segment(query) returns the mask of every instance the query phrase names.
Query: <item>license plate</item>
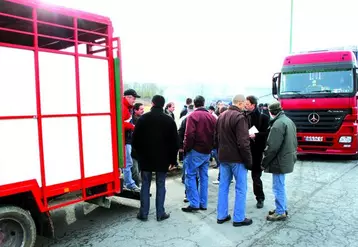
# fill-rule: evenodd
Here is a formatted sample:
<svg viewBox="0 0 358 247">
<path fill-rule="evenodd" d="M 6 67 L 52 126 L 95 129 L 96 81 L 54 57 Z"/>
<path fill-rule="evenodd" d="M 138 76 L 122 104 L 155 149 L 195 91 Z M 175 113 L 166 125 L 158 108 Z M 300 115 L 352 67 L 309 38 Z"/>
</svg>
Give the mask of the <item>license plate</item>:
<svg viewBox="0 0 358 247">
<path fill-rule="evenodd" d="M 323 137 L 313 136 L 308 136 L 304 137 L 305 141 L 317 142 L 321 142 L 323 141 Z"/>
</svg>

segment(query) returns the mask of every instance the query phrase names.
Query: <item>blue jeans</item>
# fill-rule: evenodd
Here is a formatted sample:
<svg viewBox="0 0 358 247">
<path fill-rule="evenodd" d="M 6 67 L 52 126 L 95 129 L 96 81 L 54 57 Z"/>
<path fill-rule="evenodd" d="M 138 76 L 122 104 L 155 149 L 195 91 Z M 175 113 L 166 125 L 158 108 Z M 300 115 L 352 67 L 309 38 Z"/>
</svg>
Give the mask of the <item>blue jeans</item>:
<svg viewBox="0 0 358 247">
<path fill-rule="evenodd" d="M 131 155 L 132 147 L 130 144 L 126 144 L 125 146 L 126 154 L 126 166 L 127 167 L 123 168 L 124 182 L 125 187 L 129 188 L 127 189 L 131 189 L 135 186 L 135 182 L 132 177 L 132 172 L 131 170 L 133 165 L 133 161 Z"/>
<path fill-rule="evenodd" d="M 187 198 L 189 201 L 191 207 L 196 208 L 202 207 L 203 208 L 207 208 L 208 200 L 208 173 L 210 154 L 202 154 L 193 150 L 187 153 L 185 168 L 186 177 L 185 182 Z M 199 172 L 199 192 L 196 184 L 197 175 Z"/>
<path fill-rule="evenodd" d="M 285 174 L 272 174 L 273 182 L 273 191 L 275 198 L 275 207 L 276 205 L 275 212 L 278 214 L 284 214 L 287 209 L 287 201 L 285 189 Z"/>
<path fill-rule="evenodd" d="M 244 221 L 246 213 L 246 206 L 247 184 L 247 170 L 243 164 L 239 163 L 220 163 L 220 180 L 218 196 L 217 214 L 217 219 L 222 220 L 226 218 L 229 215 L 228 210 L 228 205 L 229 189 L 232 178 L 235 177 L 235 200 L 233 218 L 233 222 L 240 222 Z"/>
<path fill-rule="evenodd" d="M 152 172 L 145 171 L 141 171 L 141 175 L 142 183 L 140 195 L 140 208 L 139 215 L 142 217 L 147 217 L 149 213 L 150 205 L 150 189 L 152 176 Z M 166 172 L 156 172 L 156 216 L 159 217 L 163 216 L 165 213 L 164 205 L 166 192 L 165 184 L 166 178 Z"/>
</svg>

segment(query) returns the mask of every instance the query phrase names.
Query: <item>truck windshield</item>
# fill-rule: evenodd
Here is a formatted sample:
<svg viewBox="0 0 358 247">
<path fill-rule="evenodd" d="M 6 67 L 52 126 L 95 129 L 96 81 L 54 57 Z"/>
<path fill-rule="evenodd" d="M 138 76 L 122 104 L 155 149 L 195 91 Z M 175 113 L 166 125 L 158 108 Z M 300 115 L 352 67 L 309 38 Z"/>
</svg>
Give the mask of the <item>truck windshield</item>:
<svg viewBox="0 0 358 247">
<path fill-rule="evenodd" d="M 311 71 L 295 72 L 283 73 L 281 78 L 280 89 L 280 95 L 293 95 L 297 98 L 297 95 L 304 95 L 331 94 L 337 94 L 352 93 L 354 89 L 353 78 L 353 69 L 345 69 L 347 70 L 321 71 Z"/>
</svg>

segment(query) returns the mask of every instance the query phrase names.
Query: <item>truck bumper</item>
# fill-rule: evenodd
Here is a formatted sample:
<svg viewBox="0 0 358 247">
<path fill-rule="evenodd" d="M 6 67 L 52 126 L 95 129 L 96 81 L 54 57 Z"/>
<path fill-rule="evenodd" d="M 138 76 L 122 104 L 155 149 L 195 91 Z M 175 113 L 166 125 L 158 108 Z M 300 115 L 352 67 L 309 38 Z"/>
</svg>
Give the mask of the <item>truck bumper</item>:
<svg viewBox="0 0 358 247">
<path fill-rule="evenodd" d="M 298 154 L 312 154 L 333 155 L 357 155 L 357 134 L 347 133 L 342 133 L 336 132 L 338 133 L 297 133 L 298 149 L 297 148 Z M 350 143 L 340 143 L 339 140 L 342 136 L 351 136 L 352 140 Z M 322 139 L 322 141 L 312 141 L 312 138 Z M 308 142 L 307 140 L 311 138 Z"/>
</svg>

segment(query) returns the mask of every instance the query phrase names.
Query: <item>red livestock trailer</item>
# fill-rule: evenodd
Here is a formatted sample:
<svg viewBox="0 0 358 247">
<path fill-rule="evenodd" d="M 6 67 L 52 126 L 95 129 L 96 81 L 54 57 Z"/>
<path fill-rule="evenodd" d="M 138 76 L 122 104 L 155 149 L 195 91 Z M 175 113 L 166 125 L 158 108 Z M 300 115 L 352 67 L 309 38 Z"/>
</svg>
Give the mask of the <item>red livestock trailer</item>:
<svg viewBox="0 0 358 247">
<path fill-rule="evenodd" d="M 51 5 L 32 0 L 0 0 L 0 151 L 0 246 L 34 246 L 36 239 L 36 235 L 53 236 L 54 232 L 50 214 L 51 210 L 84 201 L 95 203 L 106 207 L 110 206 L 109 196 L 117 195 L 138 200 L 139 195 L 129 191 L 122 190 L 119 167 L 123 166 L 124 154 L 121 104 L 122 90 L 120 48 L 119 38 L 114 38 L 112 24 L 109 18 L 84 12 Z"/>
</svg>

